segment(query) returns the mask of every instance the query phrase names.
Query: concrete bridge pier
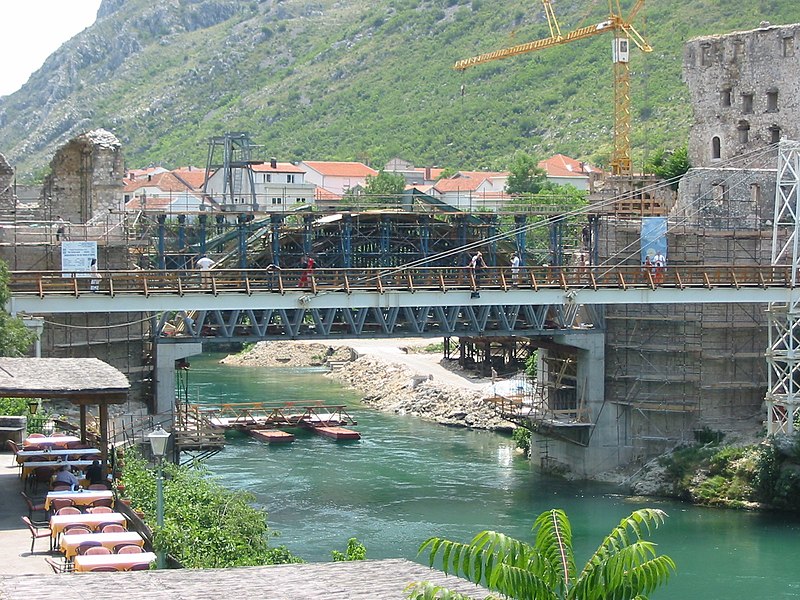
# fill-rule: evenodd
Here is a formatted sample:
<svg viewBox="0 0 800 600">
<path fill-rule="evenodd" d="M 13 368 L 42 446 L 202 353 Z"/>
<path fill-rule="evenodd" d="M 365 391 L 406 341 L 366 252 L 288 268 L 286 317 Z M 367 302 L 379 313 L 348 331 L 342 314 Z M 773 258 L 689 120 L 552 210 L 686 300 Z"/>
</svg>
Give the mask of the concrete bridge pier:
<svg viewBox="0 0 800 600">
<path fill-rule="evenodd" d="M 154 410 L 155 414 L 172 413 L 175 407 L 176 391 L 176 370 L 175 365 L 176 361 L 192 356 L 202 354 L 202 343 L 197 342 L 193 343 L 169 344 L 155 344 L 155 362 L 154 377 L 155 381 L 154 402 Z"/>
</svg>

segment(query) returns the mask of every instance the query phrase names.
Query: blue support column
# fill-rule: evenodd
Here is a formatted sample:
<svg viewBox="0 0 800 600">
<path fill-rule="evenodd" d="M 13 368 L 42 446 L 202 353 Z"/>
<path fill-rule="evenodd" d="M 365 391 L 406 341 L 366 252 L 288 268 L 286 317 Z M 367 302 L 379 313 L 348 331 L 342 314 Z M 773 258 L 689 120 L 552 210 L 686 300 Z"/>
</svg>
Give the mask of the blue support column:
<svg viewBox="0 0 800 600">
<path fill-rule="evenodd" d="M 308 256 L 312 256 L 313 244 L 313 227 L 314 215 L 310 214 L 305 214 L 303 217 L 303 223 L 304 227 L 303 232 L 303 252 Z"/>
<path fill-rule="evenodd" d="M 550 252 L 552 260 L 552 266 L 559 266 L 563 264 L 563 227 L 564 221 L 563 217 L 556 217 L 550 221 L 549 225 L 550 241 Z"/>
<path fill-rule="evenodd" d="M 158 254 L 158 268 L 163 270 L 166 269 L 166 261 L 165 254 L 166 250 L 165 231 L 166 215 L 157 215 L 158 229 L 158 246 L 157 250 Z"/>
<path fill-rule="evenodd" d="M 589 265 L 597 265 L 599 261 L 598 254 L 598 246 L 597 241 L 599 238 L 599 217 L 596 215 L 591 215 L 587 218 L 589 219 L 590 236 L 589 243 Z"/>
<path fill-rule="evenodd" d="M 514 225 L 516 233 L 515 235 L 516 241 L 516 248 L 520 261 L 520 265 L 524 267 L 527 263 L 526 252 L 526 239 L 527 235 L 526 224 L 527 219 L 526 215 L 514 215 Z"/>
<path fill-rule="evenodd" d="M 420 237 L 420 258 L 427 258 L 430 253 L 430 218 L 426 215 L 422 215 L 420 218 L 420 227 L 419 231 Z"/>
<path fill-rule="evenodd" d="M 238 236 L 239 266 L 240 269 L 247 269 L 248 262 L 247 257 L 247 250 L 246 246 L 248 229 L 247 224 L 248 222 L 247 215 L 240 214 L 237 218 Z"/>
<path fill-rule="evenodd" d="M 487 248 L 488 260 L 485 260 L 487 266 L 497 266 L 497 244 L 496 240 L 497 228 L 497 216 L 490 216 L 487 231 L 487 236 L 490 241 Z"/>
<path fill-rule="evenodd" d="M 181 254 L 185 253 L 186 247 L 186 215 L 178 215 L 177 220 L 178 224 L 177 239 L 177 246 L 178 250 Z M 186 268 L 185 260 L 182 260 L 181 268 Z"/>
<path fill-rule="evenodd" d="M 198 215 L 199 231 L 199 250 L 201 255 L 206 253 L 207 224 L 208 217 L 207 215 Z"/>
<path fill-rule="evenodd" d="M 391 222 L 384 217 L 381 221 L 380 230 L 380 266 L 387 267 L 391 265 L 390 248 Z"/>
<path fill-rule="evenodd" d="M 342 256 L 342 264 L 343 268 L 352 268 L 352 215 L 346 214 L 343 218 L 343 223 L 341 240 Z"/>
<path fill-rule="evenodd" d="M 456 224 L 457 230 L 456 234 L 457 236 L 457 247 L 462 248 L 467 245 L 467 223 L 465 218 L 459 217 Z M 455 263 L 460 266 L 466 266 L 470 260 L 469 252 L 464 251 L 458 254 L 459 257 Z"/>
<path fill-rule="evenodd" d="M 278 214 L 271 214 L 270 217 L 271 239 L 272 263 L 276 266 L 281 266 L 281 256 L 280 233 L 281 226 L 283 222 L 283 217 Z"/>
</svg>

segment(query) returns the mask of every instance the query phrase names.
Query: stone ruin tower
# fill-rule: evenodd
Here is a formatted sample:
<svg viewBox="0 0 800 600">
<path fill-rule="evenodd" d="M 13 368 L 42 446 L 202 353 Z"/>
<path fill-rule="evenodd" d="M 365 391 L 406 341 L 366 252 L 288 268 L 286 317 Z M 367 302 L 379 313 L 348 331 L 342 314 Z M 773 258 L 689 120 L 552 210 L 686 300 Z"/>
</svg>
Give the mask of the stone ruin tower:
<svg viewBox="0 0 800 600">
<path fill-rule="evenodd" d="M 96 129 L 75 137 L 57 151 L 50 164 L 51 172 L 45 180 L 43 194 L 48 219 L 60 216 L 74 224 L 81 223 L 108 223 L 112 225 L 122 220 L 124 167 L 120 141 L 111 133 L 103 129 Z"/>
<path fill-rule="evenodd" d="M 14 181 L 14 169 L 8 162 L 4 155 L 0 154 L 0 211 L 8 211 L 13 209 L 14 201 L 13 195 L 14 195 L 13 185 Z"/>
</svg>

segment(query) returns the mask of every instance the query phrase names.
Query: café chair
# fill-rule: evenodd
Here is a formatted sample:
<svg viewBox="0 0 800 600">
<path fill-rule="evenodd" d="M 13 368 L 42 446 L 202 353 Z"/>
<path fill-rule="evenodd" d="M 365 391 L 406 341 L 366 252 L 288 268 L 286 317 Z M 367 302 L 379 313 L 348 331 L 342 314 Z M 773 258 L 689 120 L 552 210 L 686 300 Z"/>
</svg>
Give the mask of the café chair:
<svg viewBox="0 0 800 600">
<path fill-rule="evenodd" d="M 116 523 L 108 523 L 103 526 L 101 530 L 102 533 L 115 533 L 126 532 L 127 530 L 123 525 Z"/>
<path fill-rule="evenodd" d="M 124 554 L 143 553 L 143 549 L 139 546 L 134 544 L 125 543 L 115 545 L 114 550 L 114 554 Z"/>
<path fill-rule="evenodd" d="M 107 506 L 94 506 L 89 508 L 88 508 L 86 512 L 92 514 L 97 514 L 110 513 L 114 512 L 113 509 Z"/>
<path fill-rule="evenodd" d="M 112 507 L 113 503 L 113 498 L 101 498 L 91 502 L 90 506 L 93 508 L 100 507 Z"/>
<path fill-rule="evenodd" d="M 54 498 L 51 503 L 53 511 L 56 512 L 63 508 L 75 505 L 74 501 L 70 498 Z"/>
<path fill-rule="evenodd" d="M 62 532 L 64 535 L 85 534 L 89 534 L 93 533 L 91 529 L 87 525 L 83 524 L 70 524 L 65 526 Z"/>
<path fill-rule="evenodd" d="M 91 569 L 90 572 L 116 572 L 120 569 L 118 569 L 112 566 L 99 566 Z"/>
<path fill-rule="evenodd" d="M 99 545 L 87 549 L 84 553 L 86 555 L 108 555 L 112 554 L 111 550 L 101 545 Z"/>
<path fill-rule="evenodd" d="M 28 518 L 32 520 L 33 518 L 33 512 L 40 511 L 46 513 L 45 507 L 43 503 L 36 504 L 30 496 L 23 491 L 20 492 L 27 506 L 28 510 Z"/>
<path fill-rule="evenodd" d="M 55 512 L 55 514 L 60 515 L 80 515 L 81 513 L 80 509 L 75 506 L 65 506 Z"/>
<path fill-rule="evenodd" d="M 127 570 L 132 571 L 139 571 L 150 570 L 150 566 L 149 563 L 137 563 L 133 565 Z"/>
<path fill-rule="evenodd" d="M 101 543 L 97 541 L 84 541 L 77 546 L 76 551 L 76 555 L 82 555 L 87 554 L 89 550 L 94 549 L 92 548 L 102 547 Z"/>
<path fill-rule="evenodd" d="M 50 566 L 54 573 L 59 574 L 64 573 L 68 573 L 73 572 L 73 564 L 66 560 L 62 562 L 52 559 L 48 557 L 45 557 L 45 562 Z"/>
<path fill-rule="evenodd" d="M 90 490 L 106 491 L 109 489 L 107 485 L 101 483 L 99 484 L 90 484 L 87 489 Z"/>
<path fill-rule="evenodd" d="M 30 552 L 33 553 L 36 539 L 47 537 L 51 539 L 49 551 L 52 551 L 52 540 L 51 535 L 52 533 L 50 527 L 46 523 L 32 522 L 27 516 L 22 516 L 21 518 L 28 528 L 31 534 L 32 539 Z"/>
</svg>

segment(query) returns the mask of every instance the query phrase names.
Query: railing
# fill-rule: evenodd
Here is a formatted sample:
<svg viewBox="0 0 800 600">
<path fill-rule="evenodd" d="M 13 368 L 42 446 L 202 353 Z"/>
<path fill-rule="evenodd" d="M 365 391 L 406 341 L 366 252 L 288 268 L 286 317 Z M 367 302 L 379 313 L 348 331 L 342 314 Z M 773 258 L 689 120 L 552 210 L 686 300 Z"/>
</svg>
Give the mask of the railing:
<svg viewBox="0 0 800 600">
<path fill-rule="evenodd" d="M 660 287 L 679 288 L 792 288 L 791 266 L 758 266 L 706 265 L 669 267 L 662 269 L 633 266 L 598 267 L 584 266 L 544 266 L 520 267 L 517 274 L 509 267 L 491 267 L 474 271 L 466 267 L 438 267 L 371 269 L 316 269 L 310 274 L 301 269 L 268 270 L 264 269 L 224 269 L 205 271 L 102 271 L 97 291 L 91 289 L 92 280 L 87 273 L 67 274 L 49 271 L 16 271 L 11 274 L 10 291 L 15 296 L 81 295 L 90 293 L 114 296 L 118 294 L 152 295 L 223 294 L 285 293 L 292 291 L 303 291 L 308 293 L 369 291 L 374 292 L 401 291 L 502 290 L 523 289 L 537 291 L 541 289 L 656 289 Z"/>
</svg>

